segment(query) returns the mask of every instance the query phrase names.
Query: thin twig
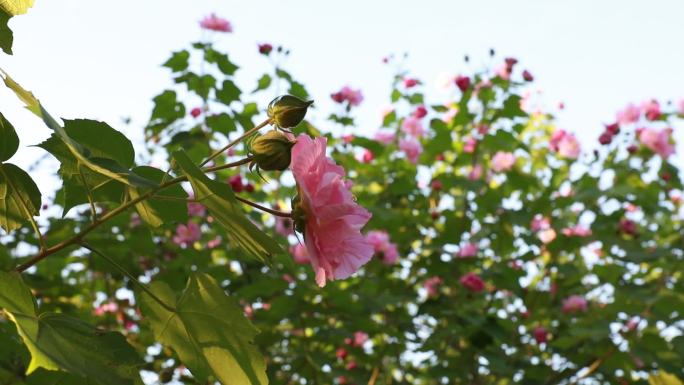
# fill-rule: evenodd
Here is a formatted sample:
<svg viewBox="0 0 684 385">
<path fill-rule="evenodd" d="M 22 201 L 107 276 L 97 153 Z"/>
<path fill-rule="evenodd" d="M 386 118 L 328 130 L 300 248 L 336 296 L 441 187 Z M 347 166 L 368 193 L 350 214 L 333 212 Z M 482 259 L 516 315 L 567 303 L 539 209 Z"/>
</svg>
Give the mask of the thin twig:
<svg viewBox="0 0 684 385">
<path fill-rule="evenodd" d="M 100 218 L 96 218 L 92 223 L 73 237 L 48 248 L 46 248 L 43 242 L 43 238 L 33 218 L 29 215 L 30 219 L 39 238 L 41 249 L 39 253 L 30 258 L 24 263 L 14 268 L 18 272 L 23 272 L 50 255 L 62 250 L 70 246 L 80 243 L 86 235 L 108 220 L 121 213 L 138 203 L 153 196 L 160 191 L 171 186 L 181 182 L 187 181 L 187 176 L 179 176 L 163 183 L 136 198 L 131 200 L 108 212 Z M 212 172 L 244 164 L 252 160 L 251 156 L 239 161 L 209 168 L 203 169 L 204 172 Z M 277 216 L 291 217 L 291 214 L 269 209 L 238 197 L 239 200 Z M 269 123 L 271 119 L 267 119 L 266 121 L 250 130 L 231 144 L 233 145 Z M 213 158 L 209 157 L 202 165 Z M 5 172 L 0 168 L 3 173 Z"/>
<path fill-rule="evenodd" d="M 86 235 L 110 219 L 125 211 L 129 208 L 155 194 L 155 193 L 180 182 L 187 180 L 187 177 L 183 176 L 173 179 L 122 205 L 110 211 L 97 220 L 93 222 L 73 237 L 67 240 L 61 242 L 49 248 L 41 250 L 40 253 L 32 257 L 26 262 L 15 268 L 16 272 L 22 272 L 26 270 L 48 256 L 80 242 Z"/>
</svg>

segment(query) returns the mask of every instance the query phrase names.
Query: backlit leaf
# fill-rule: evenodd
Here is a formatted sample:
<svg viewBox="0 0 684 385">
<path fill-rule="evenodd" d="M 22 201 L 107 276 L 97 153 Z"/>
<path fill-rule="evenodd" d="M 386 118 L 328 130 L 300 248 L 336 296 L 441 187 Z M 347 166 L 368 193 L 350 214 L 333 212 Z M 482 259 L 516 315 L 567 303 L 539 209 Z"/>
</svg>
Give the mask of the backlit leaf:
<svg viewBox="0 0 684 385">
<path fill-rule="evenodd" d="M 173 348 L 179 357 L 181 362 L 189 368 L 194 376 L 204 382 L 211 373 L 224 385 L 267 384 L 264 361 L 258 349 L 252 342 L 258 331 L 243 315 L 235 300 L 227 296 L 223 290 L 212 277 L 206 274 L 192 273 L 182 294 L 178 299 L 169 286 L 162 282 L 153 283 L 150 289 L 162 302 L 174 307 L 174 312 L 167 309 L 143 292 L 141 303 L 143 313 L 151 325 L 156 337 L 160 342 Z"/>
<path fill-rule="evenodd" d="M 35 183 L 27 173 L 18 167 L 10 163 L 0 164 L 0 226 L 8 232 L 12 231 L 19 228 L 28 220 L 33 216 L 38 215 L 41 205 L 41 195 Z"/>
<path fill-rule="evenodd" d="M 18 137 L 14 128 L 9 121 L 6 120 L 4 116 L 0 112 L 0 162 L 3 162 L 9 159 L 15 154 L 17 150 L 19 145 L 19 141 Z"/>
<path fill-rule="evenodd" d="M 269 263 L 271 257 L 275 254 L 282 253 L 281 249 L 277 242 L 257 228 L 244 214 L 230 187 L 226 184 L 218 182 L 209 178 L 195 165 L 191 161 L 183 151 L 174 152 L 174 158 L 190 182 L 194 192 L 195 199 L 209 210 L 214 218 L 226 228 L 228 237 L 234 245 L 240 247 L 248 254 L 264 263 Z"/>
</svg>

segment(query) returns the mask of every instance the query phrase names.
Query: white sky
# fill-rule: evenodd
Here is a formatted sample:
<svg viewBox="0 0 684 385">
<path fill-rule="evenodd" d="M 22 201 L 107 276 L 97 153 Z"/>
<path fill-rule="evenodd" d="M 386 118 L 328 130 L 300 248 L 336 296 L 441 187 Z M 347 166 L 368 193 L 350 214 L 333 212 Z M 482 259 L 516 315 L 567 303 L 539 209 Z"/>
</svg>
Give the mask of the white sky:
<svg viewBox="0 0 684 385">
<path fill-rule="evenodd" d="M 13 19 L 10 24 L 15 33 L 14 56 L 0 55 L 0 66 L 39 98 L 53 115 L 68 118 L 89 118 L 105 120 L 137 141 L 142 139 L 142 127 L 150 114 L 152 97 L 171 84 L 168 71 L 160 67 L 172 50 L 184 48 L 202 36 L 196 22 L 211 11 L 232 21 L 235 33 L 217 38 L 221 47 L 229 51 L 232 59 L 243 67 L 238 75 L 247 89 L 253 87 L 254 77 L 270 67 L 256 52 L 256 42 L 269 42 L 288 46 L 293 52 L 286 68 L 308 86 L 322 114 L 330 108 L 329 94 L 347 83 L 362 89 L 366 99 L 357 113 L 362 131 L 374 132 L 380 121 L 379 112 L 388 102 L 391 71 L 380 62 L 387 53 L 409 52 L 408 64 L 414 75 L 428 82 L 427 93 L 436 93 L 439 74 L 456 74 L 467 69 L 461 57 L 468 53 L 476 64 L 486 62 L 490 46 L 496 49 L 500 56 L 518 56 L 522 68 L 529 68 L 550 105 L 562 100 L 567 108 L 558 116 L 562 127 L 575 131 L 586 145 L 594 145 L 604 123 L 613 119 L 615 111 L 627 103 L 653 97 L 676 100 L 684 97 L 684 22 L 684 2 L 677 0 L 622 0 L 442 1 L 364 0 L 329 1 L 299 0 L 241 1 L 193 0 L 38 0 L 29 14 Z M 30 147 L 49 135 L 48 129 L 21 107 L 10 91 L 0 88 L 0 109 L 19 131 L 22 149 L 12 161 L 24 167 L 45 152 Z M 44 194 L 55 190 L 46 180 L 37 181 Z M 132 116 L 134 125 L 126 129 L 119 118 Z M 684 135 L 678 131 L 674 134 L 682 142 Z"/>
</svg>

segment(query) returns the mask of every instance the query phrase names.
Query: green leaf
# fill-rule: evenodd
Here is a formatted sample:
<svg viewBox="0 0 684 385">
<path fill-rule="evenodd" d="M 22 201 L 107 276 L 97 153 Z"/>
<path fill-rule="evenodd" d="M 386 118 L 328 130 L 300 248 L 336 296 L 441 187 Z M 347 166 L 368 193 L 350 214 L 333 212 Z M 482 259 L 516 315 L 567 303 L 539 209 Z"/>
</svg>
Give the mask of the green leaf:
<svg viewBox="0 0 684 385">
<path fill-rule="evenodd" d="M 0 11 L 0 48 L 7 54 L 11 56 L 12 52 L 13 34 L 11 29 L 9 28 L 8 23 L 11 17 L 11 16 L 3 11 Z"/>
<path fill-rule="evenodd" d="M 229 80 L 225 80 L 222 84 L 222 88 L 216 91 L 216 96 L 219 101 L 227 105 L 235 101 L 238 101 L 240 98 L 241 91 L 235 84 L 235 83 Z"/>
<path fill-rule="evenodd" d="M 18 167 L 10 163 L 0 164 L 0 226 L 8 232 L 20 228 L 22 224 L 33 216 L 38 215 L 41 204 L 41 195 L 35 183 L 27 173 Z"/>
<path fill-rule="evenodd" d="M 185 106 L 177 100 L 177 95 L 175 91 L 167 90 L 153 98 L 154 106 L 148 127 L 152 132 L 156 134 L 171 124 L 176 120 L 184 117 L 186 112 L 185 110 Z"/>
<path fill-rule="evenodd" d="M 207 99 L 211 90 L 215 87 L 216 83 L 216 79 L 211 75 L 207 74 L 201 75 L 201 76 L 191 72 L 188 72 L 176 78 L 175 81 L 177 83 L 185 83 L 189 91 L 193 91 L 194 92 L 203 99 Z"/>
<path fill-rule="evenodd" d="M 210 128 L 215 132 L 219 132 L 227 136 L 229 133 L 234 132 L 237 128 L 235 122 L 231 116 L 226 113 L 222 113 L 214 115 L 208 116 L 206 119 L 206 125 Z"/>
<path fill-rule="evenodd" d="M 254 93 L 255 93 L 261 90 L 267 89 L 270 85 L 272 81 L 271 75 L 265 74 L 259 78 L 257 86 L 253 92 Z"/>
<path fill-rule="evenodd" d="M 162 66 L 169 68 L 174 72 L 179 72 L 183 71 L 187 69 L 189 65 L 189 59 L 190 55 L 187 50 L 181 50 L 183 51 L 174 52 L 170 58 Z"/>
<path fill-rule="evenodd" d="M 33 297 L 29 289 L 24 284 L 19 273 L 15 272 L 8 272 L 0 271 L 0 308 L 5 309 L 5 311 L 13 313 L 35 316 L 36 312 L 36 308 Z"/>
<path fill-rule="evenodd" d="M 521 97 L 514 94 L 507 98 L 504 102 L 503 108 L 499 111 L 497 111 L 497 117 L 509 118 L 511 119 L 517 117 L 526 117 L 527 113 L 521 109 L 520 105 Z"/>
<path fill-rule="evenodd" d="M 82 146 L 71 138 L 64 129 L 42 106 L 32 93 L 26 90 L 13 80 L 5 73 L 3 72 L 5 85 L 14 91 L 18 98 L 24 102 L 29 110 L 42 119 L 47 126 L 53 130 L 56 134 L 65 144 L 69 150 L 81 165 L 103 175 L 121 182 L 125 184 L 131 184 L 135 178 L 129 178 L 132 176 L 125 170 L 118 170 L 106 166 L 98 162 L 94 162 L 88 159 L 82 152 Z M 116 144 L 116 146 L 120 149 L 121 142 Z"/>
<path fill-rule="evenodd" d="M 363 137 L 358 136 L 354 136 L 352 140 L 351 144 L 365 148 L 371 151 L 373 155 L 377 157 L 383 153 L 385 146 L 377 141 L 373 140 Z"/>
<path fill-rule="evenodd" d="M 188 195 L 180 185 L 176 184 L 161 191 L 152 198 L 147 199 L 135 205 L 137 211 L 142 219 L 153 227 L 158 227 L 165 223 L 182 222 L 187 221 L 188 215 L 186 200 Z M 168 178 L 165 172 L 156 168 L 145 166 L 134 168 L 134 172 L 150 180 L 161 183 L 165 176 Z M 148 189 L 129 187 L 128 191 L 131 198 L 134 199 L 146 193 Z"/>
<path fill-rule="evenodd" d="M 27 12 L 29 8 L 33 7 L 34 0 L 0 0 L 0 9 L 1 9 L 8 14 L 14 16 L 23 14 Z"/>
<path fill-rule="evenodd" d="M 14 128 L 9 121 L 6 120 L 4 116 L 0 112 L 0 138 L 2 138 L 0 142 L 0 162 L 3 162 L 9 159 L 15 154 L 17 150 L 19 145 L 19 141 L 18 137 Z"/>
<path fill-rule="evenodd" d="M 150 323 L 157 340 L 172 347 L 178 355 L 181 362 L 189 368 L 194 376 L 204 382 L 211 373 L 224 385 L 267 384 L 264 361 L 253 341 L 258 331 L 244 316 L 236 301 L 227 296 L 223 290 L 210 275 L 198 273 L 192 273 L 182 294 L 178 299 L 169 286 L 162 282 L 154 282 L 149 289 L 165 304 L 175 304 L 175 311 L 169 311 L 144 292 L 141 296 L 141 306 L 144 316 Z"/>
<path fill-rule="evenodd" d="M 133 167 L 135 153 L 132 143 L 127 137 L 104 122 L 84 119 L 77 119 L 75 120 L 64 120 L 64 129 L 68 136 L 77 142 L 85 149 L 84 154 L 90 158 L 105 158 L 114 160 L 120 165 L 126 168 Z"/>
<path fill-rule="evenodd" d="M 205 49 L 205 60 L 209 63 L 216 64 L 220 71 L 224 74 L 230 76 L 234 74 L 239 67 L 231 62 L 227 54 L 220 53 L 212 48 Z"/>
<path fill-rule="evenodd" d="M 183 151 L 177 151 L 172 155 L 190 182 L 194 192 L 195 199 L 209 210 L 214 218 L 228 230 L 228 236 L 233 244 L 240 247 L 248 254 L 262 262 L 268 264 L 272 255 L 282 253 L 281 247 L 271 238 L 256 227 L 244 214 L 230 187 L 226 184 L 218 182 L 207 177 L 188 157 Z"/>
<path fill-rule="evenodd" d="M 41 367 L 50 370 L 62 369 L 75 374 L 93 378 L 101 385 L 134 384 L 134 380 L 138 376 L 138 368 L 143 363 L 135 351 L 121 334 L 103 331 L 72 317 L 61 314 L 45 313 L 37 316 L 33 297 L 18 273 L 0 272 L 0 307 L 4 308 L 8 318 L 16 324 L 18 332 L 31 353 L 31 361 L 27 370 L 27 375 Z"/>
<path fill-rule="evenodd" d="M 95 184 L 89 184 L 87 188 L 79 177 L 63 178 L 63 198 L 57 201 L 63 208 L 62 216 L 65 216 L 72 208 L 82 204 L 89 203 L 88 190 L 94 202 L 109 202 L 118 203 L 122 202 L 124 195 L 125 185 L 116 181 L 109 179 L 103 179 L 101 183 Z M 86 183 L 90 183 L 95 176 L 85 176 Z"/>
</svg>

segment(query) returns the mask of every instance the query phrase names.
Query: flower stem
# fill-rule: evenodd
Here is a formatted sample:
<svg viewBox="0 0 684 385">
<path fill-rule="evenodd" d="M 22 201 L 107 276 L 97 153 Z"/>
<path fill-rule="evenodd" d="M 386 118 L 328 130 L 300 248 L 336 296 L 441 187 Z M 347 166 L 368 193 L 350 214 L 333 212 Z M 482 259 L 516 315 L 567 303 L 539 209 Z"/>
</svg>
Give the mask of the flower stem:
<svg viewBox="0 0 684 385">
<path fill-rule="evenodd" d="M 269 213 L 273 215 L 281 217 L 292 218 L 292 214 L 291 212 L 289 213 L 271 209 L 248 200 L 244 198 L 240 197 L 236 195 L 235 198 L 239 201 L 249 205 L 258 209 Z"/>
<path fill-rule="evenodd" d="M 267 119 L 258 125 L 249 130 L 242 135 L 225 146 L 221 149 L 215 152 L 201 163 L 200 168 L 223 153 L 235 145 L 239 143 L 244 139 L 253 134 L 265 126 L 271 123 L 271 118 L 267 118 Z"/>
<path fill-rule="evenodd" d="M 221 165 L 217 166 L 209 167 L 202 170 L 205 172 L 213 172 L 238 166 L 246 164 L 250 162 L 253 158 L 252 156 L 248 156 L 248 157 L 238 161 Z"/>
</svg>

